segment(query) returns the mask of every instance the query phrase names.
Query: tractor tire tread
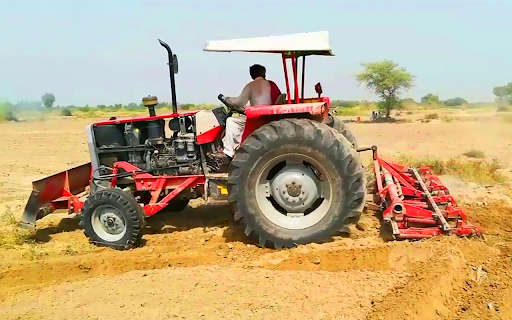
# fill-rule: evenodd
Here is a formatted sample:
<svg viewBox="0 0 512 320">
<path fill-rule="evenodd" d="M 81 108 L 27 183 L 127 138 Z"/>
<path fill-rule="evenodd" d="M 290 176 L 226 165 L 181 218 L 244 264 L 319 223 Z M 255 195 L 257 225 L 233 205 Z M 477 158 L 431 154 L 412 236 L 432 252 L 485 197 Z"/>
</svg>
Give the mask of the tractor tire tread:
<svg viewBox="0 0 512 320">
<path fill-rule="evenodd" d="M 139 204 L 132 195 L 118 188 L 107 188 L 94 193 L 87 198 L 82 209 L 82 216 L 84 228 L 84 234 L 94 243 L 99 245 L 110 246 L 122 250 L 129 249 L 135 247 L 139 244 L 144 232 L 145 224 L 145 214 Z M 121 239 L 111 244 L 103 240 L 95 233 L 91 223 L 91 216 L 96 206 L 101 204 L 108 204 L 113 206 L 120 210 L 125 217 L 127 228 L 126 235 Z"/>
<path fill-rule="evenodd" d="M 357 141 L 354 134 L 352 132 L 349 128 L 347 124 L 335 116 L 331 114 L 329 114 L 329 126 L 330 126 L 334 129 L 340 133 L 351 143 L 353 147 L 357 149 L 358 147 Z"/>
<path fill-rule="evenodd" d="M 267 246 L 277 248 L 290 248 L 302 243 L 332 241 L 332 236 L 338 232 L 348 232 L 347 225 L 357 223 L 363 210 L 366 191 L 366 180 L 365 171 L 358 154 L 346 137 L 327 125 L 306 119 L 289 119 L 289 118 L 272 122 L 263 126 L 256 130 L 241 144 L 230 165 L 228 182 L 229 196 L 228 200 L 230 207 L 234 214 L 234 219 L 240 223 L 247 237 L 256 232 L 255 239 L 259 246 Z M 341 212 L 322 231 L 302 239 L 297 243 L 291 239 L 281 237 L 263 230 L 256 220 L 258 219 L 250 212 L 244 199 L 250 191 L 243 190 L 250 171 L 260 157 L 261 153 L 271 149 L 271 145 L 275 145 L 278 139 L 284 139 L 288 141 L 295 139 L 307 140 L 321 149 L 323 153 L 330 157 L 339 172 L 343 172 L 342 181 L 343 200 L 335 199 L 335 201 L 343 201 Z"/>
</svg>

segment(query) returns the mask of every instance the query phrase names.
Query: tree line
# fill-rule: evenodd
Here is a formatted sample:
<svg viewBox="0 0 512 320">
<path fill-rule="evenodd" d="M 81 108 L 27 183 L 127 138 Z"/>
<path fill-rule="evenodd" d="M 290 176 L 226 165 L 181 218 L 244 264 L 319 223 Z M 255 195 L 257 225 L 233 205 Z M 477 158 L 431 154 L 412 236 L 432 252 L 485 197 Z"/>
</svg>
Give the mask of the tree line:
<svg viewBox="0 0 512 320">
<path fill-rule="evenodd" d="M 379 99 L 377 103 L 379 109 L 383 112 L 388 119 L 392 110 L 400 108 L 408 100 L 415 100 L 401 98 L 413 85 L 415 77 L 403 67 L 391 60 L 383 60 L 361 64 L 364 70 L 355 76 L 360 85 L 364 85 L 367 89 L 377 95 Z M 468 101 L 461 97 L 457 97 L 441 101 L 437 95 L 430 93 L 421 98 L 421 105 L 432 105 L 454 107 L 467 105 Z M 41 108 L 41 104 L 47 109 L 52 108 L 56 100 L 54 93 L 45 93 L 41 98 L 41 103 L 23 101 L 9 106 L 17 110 Z M 512 105 L 512 81 L 506 85 L 494 87 L 493 90 L 497 102 L 501 104 L 508 104 Z M 116 110 L 124 109 L 128 110 L 143 109 L 144 107 L 142 103 L 130 103 L 125 105 L 120 103 L 111 105 L 96 105 L 97 109 L 101 110 L 105 109 Z M 331 103 L 335 107 L 350 107 L 360 105 L 359 101 L 352 101 L 335 100 Z M 215 105 L 209 104 L 196 105 L 194 104 L 183 104 L 179 105 L 179 110 L 203 109 L 211 107 Z M 64 108 L 70 111 L 77 109 L 84 111 L 90 110 L 90 106 L 80 107 L 69 105 Z M 170 102 L 162 102 L 157 105 L 157 108 L 171 108 Z"/>
</svg>

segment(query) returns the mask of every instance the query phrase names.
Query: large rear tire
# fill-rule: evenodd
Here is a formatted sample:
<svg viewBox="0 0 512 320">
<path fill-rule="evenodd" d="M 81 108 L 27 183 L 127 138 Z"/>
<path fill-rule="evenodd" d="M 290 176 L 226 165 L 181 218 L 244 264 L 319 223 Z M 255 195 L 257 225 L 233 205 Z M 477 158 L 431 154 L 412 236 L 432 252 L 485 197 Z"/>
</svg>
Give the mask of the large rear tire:
<svg viewBox="0 0 512 320">
<path fill-rule="evenodd" d="M 335 116 L 331 114 L 329 114 L 329 126 L 330 126 L 338 132 L 342 134 L 352 145 L 356 150 L 358 147 L 357 141 L 353 133 L 352 133 L 348 127 L 348 125 L 341 120 Z"/>
<path fill-rule="evenodd" d="M 107 246 L 119 249 L 128 249 L 138 245 L 142 237 L 145 224 L 145 214 L 140 206 L 132 195 L 116 188 L 108 188 L 99 191 L 89 196 L 85 202 L 82 210 L 85 235 L 95 244 Z"/>
<path fill-rule="evenodd" d="M 347 225 L 358 221 L 364 206 L 366 183 L 365 173 L 358 154 L 345 137 L 338 133 L 327 125 L 304 119 L 283 119 L 263 126 L 251 134 L 241 145 L 231 163 L 228 182 L 229 200 L 235 219 L 240 221 L 247 236 L 254 235 L 259 245 L 280 248 L 315 242 L 329 241 L 336 232 L 348 232 Z"/>
</svg>

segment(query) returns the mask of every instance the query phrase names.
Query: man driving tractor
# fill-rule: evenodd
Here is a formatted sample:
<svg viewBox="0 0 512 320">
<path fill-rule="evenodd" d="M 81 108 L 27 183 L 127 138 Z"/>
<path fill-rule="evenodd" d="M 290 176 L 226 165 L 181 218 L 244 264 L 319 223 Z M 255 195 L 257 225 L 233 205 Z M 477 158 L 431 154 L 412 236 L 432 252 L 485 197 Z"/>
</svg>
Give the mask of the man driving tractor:
<svg viewBox="0 0 512 320">
<path fill-rule="evenodd" d="M 250 66 L 250 75 L 253 80 L 244 87 L 241 94 L 237 97 L 230 97 L 226 98 L 227 102 L 237 108 L 243 114 L 239 117 L 229 117 L 226 122 L 226 126 L 225 137 L 223 138 L 224 152 L 225 156 L 223 160 L 224 164 L 229 164 L 233 157 L 236 149 L 241 141 L 241 137 L 245 126 L 246 118 L 243 112 L 248 101 L 251 106 L 262 106 L 275 104 L 281 93 L 276 84 L 272 81 L 266 80 L 266 68 L 258 64 Z"/>
</svg>

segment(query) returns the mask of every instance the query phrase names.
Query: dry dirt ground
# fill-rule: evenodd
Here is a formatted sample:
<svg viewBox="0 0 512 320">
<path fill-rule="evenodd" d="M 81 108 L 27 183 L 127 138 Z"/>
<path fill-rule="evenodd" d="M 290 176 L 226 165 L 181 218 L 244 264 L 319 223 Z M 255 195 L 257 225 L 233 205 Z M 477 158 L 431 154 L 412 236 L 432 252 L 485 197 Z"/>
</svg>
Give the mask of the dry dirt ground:
<svg viewBox="0 0 512 320">
<path fill-rule="evenodd" d="M 166 213 L 150 218 L 142 247 L 122 252 L 90 245 L 85 238 L 76 219 L 65 219 L 59 214 L 49 216 L 38 223 L 34 243 L 0 247 L 0 319 L 340 319 L 512 319 L 512 209 L 502 202 L 493 201 L 493 193 L 479 195 L 492 199 L 467 198 L 465 208 L 471 221 L 485 228 L 486 240 L 445 237 L 413 242 L 385 242 L 379 236 L 379 222 L 370 211 L 363 216 L 364 232 L 354 228 L 350 237 L 323 244 L 312 244 L 288 250 L 261 249 L 246 241 L 242 232 L 233 221 L 226 206 L 221 204 L 204 205 L 198 200 L 182 213 Z M 89 160 L 83 127 L 93 120 L 68 118 L 36 122 L 0 124 L 0 159 L 2 170 L 0 174 L 0 212 L 19 215 L 29 194 L 31 181 Z M 386 124 L 350 124 L 361 146 L 377 144 L 384 155 L 392 156 L 399 152 L 415 156 L 459 157 L 463 152 L 473 149 L 483 150 L 489 159 L 495 158 L 512 167 L 512 125 L 490 119 L 480 121 Z M 487 206 L 477 206 L 473 202 L 486 200 Z"/>
</svg>

